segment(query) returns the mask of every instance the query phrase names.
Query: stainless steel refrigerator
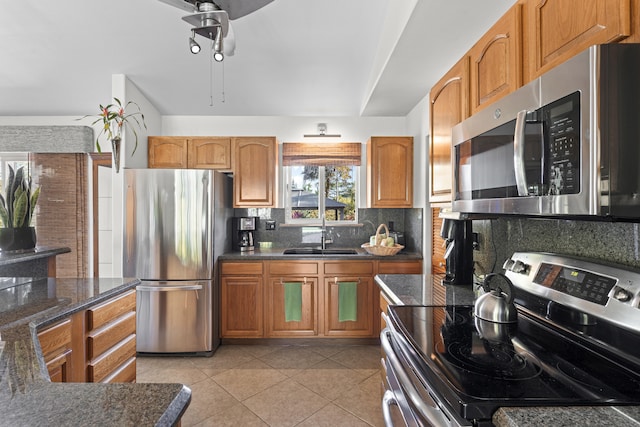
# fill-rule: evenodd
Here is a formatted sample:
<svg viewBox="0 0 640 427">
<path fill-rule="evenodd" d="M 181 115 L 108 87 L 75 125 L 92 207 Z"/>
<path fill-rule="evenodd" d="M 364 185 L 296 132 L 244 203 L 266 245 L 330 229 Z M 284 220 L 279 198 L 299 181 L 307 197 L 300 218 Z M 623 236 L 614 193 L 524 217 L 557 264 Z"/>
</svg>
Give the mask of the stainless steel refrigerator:
<svg viewBox="0 0 640 427">
<path fill-rule="evenodd" d="M 233 214 L 232 201 L 231 178 L 221 173 L 209 170 L 165 169 L 124 169 L 125 197 L 123 271 L 124 277 L 138 277 L 142 282 L 137 288 L 137 351 L 141 353 L 189 353 L 211 355 L 219 345 L 220 287 L 216 280 L 217 256 L 230 249 L 229 236 Z"/>
</svg>

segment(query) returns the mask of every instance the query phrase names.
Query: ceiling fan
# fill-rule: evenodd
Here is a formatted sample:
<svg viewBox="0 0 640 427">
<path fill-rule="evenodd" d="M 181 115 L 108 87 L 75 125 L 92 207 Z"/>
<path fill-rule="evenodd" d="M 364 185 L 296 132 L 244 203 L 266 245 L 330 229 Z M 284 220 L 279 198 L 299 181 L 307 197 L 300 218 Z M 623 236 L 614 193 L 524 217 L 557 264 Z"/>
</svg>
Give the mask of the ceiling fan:
<svg viewBox="0 0 640 427">
<path fill-rule="evenodd" d="M 213 40 L 213 58 L 219 62 L 223 60 L 225 55 L 232 56 L 235 50 L 235 38 L 229 20 L 235 20 L 253 12 L 272 2 L 274 0 L 159 0 L 165 3 L 192 13 L 181 18 L 193 26 L 189 44 L 191 52 L 195 54 L 200 51 L 200 46 L 195 39 L 195 34 Z"/>
</svg>

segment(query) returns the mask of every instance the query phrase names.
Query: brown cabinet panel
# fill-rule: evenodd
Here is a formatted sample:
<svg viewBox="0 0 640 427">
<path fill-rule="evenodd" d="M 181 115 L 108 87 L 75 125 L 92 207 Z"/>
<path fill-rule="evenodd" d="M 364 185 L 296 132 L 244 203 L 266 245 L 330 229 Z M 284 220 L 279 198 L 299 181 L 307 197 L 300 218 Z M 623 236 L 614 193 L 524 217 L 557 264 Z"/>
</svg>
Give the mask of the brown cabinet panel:
<svg viewBox="0 0 640 427">
<path fill-rule="evenodd" d="M 100 382 L 105 383 L 121 383 L 136 382 L 136 358 L 132 357 L 126 361 L 119 367 L 113 371 L 113 373 L 106 377 Z"/>
<path fill-rule="evenodd" d="M 332 278 L 325 278 L 324 285 L 324 292 L 325 310 L 324 314 L 325 322 L 325 329 L 324 333 L 326 336 L 359 337 L 372 336 L 374 325 L 373 318 L 374 312 L 377 312 L 373 297 L 373 281 L 371 277 L 344 276 L 338 278 L 338 283 Z M 349 320 L 340 322 L 339 303 L 339 282 L 357 282 L 357 309 L 355 321 Z"/>
<path fill-rule="evenodd" d="M 148 139 L 148 162 L 149 168 L 188 168 L 188 139 L 184 137 L 150 136 Z"/>
<path fill-rule="evenodd" d="M 226 261 L 221 264 L 221 275 L 261 275 L 263 271 L 263 264 L 260 262 L 234 262 Z"/>
<path fill-rule="evenodd" d="M 239 137 L 233 139 L 234 155 L 234 207 L 275 207 L 276 192 L 277 148 L 277 140 L 273 137 Z"/>
<path fill-rule="evenodd" d="M 631 9 L 630 0 L 566 0 L 560 1 L 538 0 L 528 0 L 525 5 L 527 34 L 526 41 L 526 50 L 529 54 L 527 62 L 528 69 L 526 82 L 532 80 L 548 70 L 585 49 L 590 45 L 615 42 L 631 35 Z"/>
<path fill-rule="evenodd" d="M 38 333 L 38 337 L 47 369 L 52 382 L 70 382 L 73 363 L 71 358 L 72 354 L 72 335 L 71 320 L 67 319 Z"/>
<path fill-rule="evenodd" d="M 465 56 L 430 90 L 430 102 L 431 106 L 430 113 L 431 137 L 429 154 L 430 162 L 430 194 L 429 203 L 451 202 L 452 173 L 451 160 L 451 151 L 452 141 L 451 128 L 469 116 L 469 58 Z"/>
<path fill-rule="evenodd" d="M 305 262 L 295 261 L 285 262 L 273 261 L 269 263 L 269 273 L 273 275 L 302 275 L 306 274 L 311 275 L 317 275 L 319 269 L 318 262 Z"/>
<path fill-rule="evenodd" d="M 234 276 L 230 275 L 221 277 L 221 335 L 226 338 L 233 337 L 262 337 L 264 333 L 263 324 L 263 293 L 262 276 Z"/>
<path fill-rule="evenodd" d="M 199 138 L 195 137 L 189 139 L 188 146 L 188 168 L 212 169 L 231 170 L 231 138 L 227 137 L 213 137 Z"/>
<path fill-rule="evenodd" d="M 98 329 L 89 332 L 87 339 L 87 358 L 92 359 L 102 354 L 110 348 L 114 346 L 128 336 L 136 333 L 136 314 L 134 310 L 125 314 L 113 321 Z"/>
<path fill-rule="evenodd" d="M 87 310 L 88 320 L 88 329 L 91 330 L 98 328 L 110 321 L 126 313 L 131 311 L 135 312 L 136 306 L 136 291 L 133 289 L 119 296 L 104 303 L 91 308 Z"/>
<path fill-rule="evenodd" d="M 422 274 L 422 261 L 418 260 L 414 261 L 379 261 L 377 270 L 378 274 Z"/>
<path fill-rule="evenodd" d="M 349 275 L 351 276 L 359 274 L 366 276 L 371 276 L 374 271 L 374 266 L 373 262 L 367 261 L 339 261 L 331 262 L 327 261 L 324 265 L 324 273 L 328 275 Z"/>
<path fill-rule="evenodd" d="M 371 137 L 367 145 L 367 151 L 368 205 L 373 208 L 413 208 L 413 137 Z"/>
<path fill-rule="evenodd" d="M 516 4 L 475 44 L 469 52 L 470 64 L 470 97 L 472 114 L 520 87 L 522 83 L 521 16 L 521 4 Z"/>
<path fill-rule="evenodd" d="M 267 336 L 272 337 L 313 336 L 318 335 L 318 277 L 283 276 L 279 278 L 270 278 L 267 290 L 266 301 L 268 305 Z M 285 282 L 300 282 L 302 291 L 301 312 L 301 316 L 300 321 L 286 321 L 285 312 Z"/>
<path fill-rule="evenodd" d="M 87 372 L 88 376 L 87 380 L 90 382 L 100 382 L 103 380 L 116 370 L 134 355 L 136 350 L 136 337 L 132 334 L 124 340 L 119 343 L 97 358 L 89 360 Z"/>
</svg>

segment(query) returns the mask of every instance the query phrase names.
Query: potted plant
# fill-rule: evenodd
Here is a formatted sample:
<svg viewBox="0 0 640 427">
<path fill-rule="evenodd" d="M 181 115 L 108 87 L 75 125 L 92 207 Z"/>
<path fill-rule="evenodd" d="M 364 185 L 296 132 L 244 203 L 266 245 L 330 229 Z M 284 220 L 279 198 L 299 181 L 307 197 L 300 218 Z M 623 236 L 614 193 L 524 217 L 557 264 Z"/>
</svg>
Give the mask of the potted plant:
<svg viewBox="0 0 640 427">
<path fill-rule="evenodd" d="M 135 128 L 141 128 L 142 125 L 146 130 L 146 124 L 144 120 L 144 116 L 136 103 L 132 101 L 127 102 L 124 106 L 120 100 L 114 97 L 114 102 L 105 106 L 99 104 L 100 112 L 97 116 L 86 115 L 79 120 L 89 117 L 98 117 L 91 125 L 102 122 L 103 126 L 96 138 L 96 147 L 99 153 L 102 152 L 99 139 L 102 134 L 106 134 L 107 138 L 112 144 L 112 150 L 116 172 L 119 172 L 120 147 L 122 136 L 122 132 L 125 124 L 132 124 L 131 129 L 135 137 L 135 144 L 132 154 L 136 152 L 138 141 L 138 136 Z M 135 106 L 137 110 L 133 112 L 126 111 L 131 105 Z"/>
<path fill-rule="evenodd" d="M 0 228 L 0 250 L 18 250 L 34 248 L 36 243 L 36 236 L 34 227 L 31 227 L 31 221 L 35 207 L 37 203 L 40 192 L 40 186 L 32 192 L 31 177 L 26 175 L 22 166 L 15 173 L 13 168 L 9 165 L 9 176 L 5 184 L 5 195 L 0 194 L 0 219 L 2 228 Z"/>
</svg>

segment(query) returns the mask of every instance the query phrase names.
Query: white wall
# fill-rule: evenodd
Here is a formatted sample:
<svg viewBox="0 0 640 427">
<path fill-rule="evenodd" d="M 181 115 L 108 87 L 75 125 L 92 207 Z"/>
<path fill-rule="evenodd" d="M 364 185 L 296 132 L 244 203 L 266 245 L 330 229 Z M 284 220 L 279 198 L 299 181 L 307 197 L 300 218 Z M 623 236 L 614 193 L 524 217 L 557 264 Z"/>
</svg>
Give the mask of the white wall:
<svg viewBox="0 0 640 427">
<path fill-rule="evenodd" d="M 429 187 L 429 152 L 428 148 L 430 127 L 429 122 L 429 97 L 427 94 L 414 108 L 406 117 L 406 125 L 408 134 L 414 136 L 414 206 L 423 208 L 423 266 L 424 272 L 431 272 L 431 258 L 430 256 L 432 243 L 431 228 L 431 210 L 429 209 L 427 192 Z"/>
</svg>

